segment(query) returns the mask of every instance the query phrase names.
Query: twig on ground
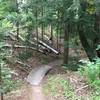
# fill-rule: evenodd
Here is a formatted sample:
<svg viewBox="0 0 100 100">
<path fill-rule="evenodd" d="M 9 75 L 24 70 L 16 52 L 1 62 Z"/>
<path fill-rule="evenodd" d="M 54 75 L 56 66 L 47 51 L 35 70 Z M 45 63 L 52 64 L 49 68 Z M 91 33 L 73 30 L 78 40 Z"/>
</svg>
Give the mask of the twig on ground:
<svg viewBox="0 0 100 100">
<path fill-rule="evenodd" d="M 88 85 L 86 85 L 80 88 L 76 89 L 76 93 L 77 92 L 90 86 Z"/>
</svg>

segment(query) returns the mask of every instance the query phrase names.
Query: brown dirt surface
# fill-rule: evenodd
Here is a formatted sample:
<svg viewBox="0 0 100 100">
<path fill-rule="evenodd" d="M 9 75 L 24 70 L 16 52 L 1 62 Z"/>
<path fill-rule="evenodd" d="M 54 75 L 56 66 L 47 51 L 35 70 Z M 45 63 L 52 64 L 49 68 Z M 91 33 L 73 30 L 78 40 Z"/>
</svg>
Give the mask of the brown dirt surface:
<svg viewBox="0 0 100 100">
<path fill-rule="evenodd" d="M 70 85 L 72 86 L 74 90 L 76 95 L 80 97 L 81 96 L 86 97 L 86 100 L 87 100 L 88 96 L 90 95 L 90 91 L 89 87 L 87 87 L 83 89 L 79 90 L 81 91 L 75 91 L 78 89 L 86 85 L 87 85 L 85 81 L 84 82 L 84 78 L 81 77 L 74 72 L 65 70 L 65 69 L 61 67 L 61 63 L 58 67 L 58 65 L 53 66 L 53 68 L 48 74 L 44 79 L 43 83 L 41 84 L 46 84 L 48 76 L 47 78 L 47 76 L 50 75 L 56 75 L 60 74 L 62 78 L 63 78 L 70 81 Z M 32 69 L 41 65 L 42 64 L 48 64 L 48 63 L 53 61 L 59 58 L 56 57 L 58 56 L 50 55 L 52 54 L 45 56 L 47 55 L 40 54 L 42 53 L 36 53 L 38 52 L 34 51 L 31 58 L 27 59 L 27 61 L 23 61 L 26 63 L 30 65 L 31 67 L 28 72 L 23 71 L 22 69 L 23 67 L 19 65 L 9 66 L 16 71 L 14 72 L 18 74 L 14 76 L 13 75 L 13 79 L 15 79 L 17 77 L 22 80 L 24 80 L 27 76 L 28 74 L 31 70 Z M 20 87 L 21 88 L 15 91 L 12 91 L 4 96 L 5 97 L 4 100 L 30 100 L 29 97 L 33 90 L 34 91 L 40 93 L 40 95 L 41 95 L 40 91 L 37 91 L 41 89 L 34 88 L 32 87 L 30 91 L 30 89 L 26 83 L 22 83 L 24 84 Z M 64 100 L 63 96 L 61 97 L 56 98 L 48 94 L 48 95 L 45 96 L 46 100 Z M 17 57 L 15 56 L 18 55 L 19 52 L 24 51 L 21 49 L 17 49 L 13 51 L 13 57 Z M 75 52 L 72 50 L 70 50 L 70 54 L 74 54 Z M 84 53 L 81 52 L 82 55 L 80 56 L 84 57 Z M 56 63 L 60 63 L 58 62 L 60 61 L 56 62 Z"/>
<path fill-rule="evenodd" d="M 53 68 L 44 79 L 44 82 L 43 80 L 42 85 L 47 83 L 47 79 L 49 75 L 61 75 L 59 76 L 66 80 L 70 81 L 70 84 L 74 90 L 76 95 L 79 97 L 82 97 L 80 96 L 87 98 L 84 100 L 88 100 L 89 97 L 91 92 L 89 91 L 91 91 L 89 87 L 87 87 L 78 91 L 76 90 L 87 85 L 84 78 L 79 76 L 76 72 L 70 71 L 65 70 L 65 69 L 60 66 L 54 66 Z M 5 96 L 5 100 L 35 100 L 31 98 L 32 99 L 29 99 L 30 93 L 31 95 L 33 91 L 34 92 L 38 94 L 38 96 L 39 96 L 43 95 L 40 93 L 42 92 L 41 89 L 40 90 L 37 86 L 36 88 L 34 87 L 30 88 L 29 86 L 28 88 L 25 82 L 20 88 L 19 90 L 13 91 L 9 93 Z M 26 73 L 21 70 L 17 68 L 16 70 L 16 74 L 17 73 L 19 78 L 22 79 L 24 79 L 27 75 Z M 56 98 L 48 94 L 49 95 L 46 95 L 44 100 L 46 99 L 47 100 L 66 100 L 62 97 L 64 96 L 61 97 L 58 97 Z M 38 100 L 40 100 L 39 98 Z"/>
<path fill-rule="evenodd" d="M 29 98 L 28 94 L 29 94 L 27 90 L 26 86 L 23 85 L 20 89 L 15 91 L 11 91 L 11 92 L 6 94 L 5 96 L 4 94 L 4 100 L 29 100 Z"/>
<path fill-rule="evenodd" d="M 47 84 L 48 80 L 48 76 L 50 75 L 51 76 L 55 75 L 53 76 L 57 76 L 61 77 L 61 78 L 66 80 L 70 82 L 70 85 L 74 91 L 74 92 L 76 96 L 76 97 L 80 98 L 83 97 L 84 99 L 85 100 L 91 100 L 89 99 L 90 97 L 92 92 L 91 88 L 87 85 L 86 80 L 85 78 L 81 76 L 77 73 L 73 71 L 70 71 L 66 70 L 60 66 L 59 68 L 59 66 L 55 66 L 49 73 L 45 78 L 43 82 L 43 84 Z M 51 96 L 50 94 L 52 93 L 48 94 L 49 95 L 45 94 L 48 95 L 45 97 L 49 99 L 46 100 L 67 100 L 65 99 L 64 98 L 62 94 L 62 97 L 55 98 L 55 96 Z M 63 91 L 61 89 L 58 91 Z"/>
</svg>

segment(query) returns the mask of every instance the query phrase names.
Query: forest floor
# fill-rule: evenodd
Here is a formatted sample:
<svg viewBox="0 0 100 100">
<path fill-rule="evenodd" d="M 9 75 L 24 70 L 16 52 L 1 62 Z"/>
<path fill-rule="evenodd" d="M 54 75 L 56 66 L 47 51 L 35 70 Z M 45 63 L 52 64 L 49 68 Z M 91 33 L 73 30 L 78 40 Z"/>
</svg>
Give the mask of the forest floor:
<svg viewBox="0 0 100 100">
<path fill-rule="evenodd" d="M 34 100 L 32 97 L 34 98 L 34 93 L 35 93 L 39 94 L 37 96 L 38 99 L 35 100 L 38 100 L 46 100 L 91 100 L 90 98 L 93 91 L 92 90 L 87 84 L 85 77 L 80 76 L 78 72 L 76 71 L 72 71 L 68 70 L 65 68 L 60 64 L 56 66 L 54 66 L 52 70 L 50 70 L 48 74 L 46 76 L 42 82 L 40 86 L 33 87 L 28 84 L 25 80 L 30 71 L 36 67 L 40 66 L 41 65 L 46 64 L 46 65 L 51 62 L 53 62 L 58 59 L 60 59 L 56 56 L 52 55 L 51 54 L 47 56 L 40 53 L 32 52 L 30 50 L 31 54 L 29 57 L 29 58 L 24 59 L 24 61 L 22 62 L 26 63 L 32 67 L 26 71 L 23 71 L 23 67 L 18 64 L 11 65 L 10 63 L 10 68 L 15 71 L 13 72 L 16 74 L 14 74 L 12 79 L 15 81 L 16 81 L 16 79 L 20 80 L 20 83 L 17 88 L 6 94 L 5 93 L 4 100 Z M 27 52 L 19 49 L 17 49 L 13 51 L 13 56 L 16 57 L 16 56 L 21 58 L 21 54 L 25 57 L 23 53 L 21 52 Z M 71 55 L 73 59 L 74 58 L 75 52 L 73 49 L 70 49 L 70 57 Z M 81 58 L 85 59 L 86 57 L 85 53 L 82 51 L 80 54 Z M 71 61 L 71 65 L 72 67 L 76 67 L 76 65 L 72 65 L 72 59 Z M 38 98 L 39 95 L 41 99 Z"/>
<path fill-rule="evenodd" d="M 52 69 L 44 79 L 40 86 L 31 86 L 24 81 L 19 88 L 19 89 L 12 91 L 9 93 L 5 95 L 5 99 L 3 100 L 92 100 L 90 99 L 89 99 L 91 95 L 91 89 L 87 84 L 84 78 L 80 76 L 75 72 L 71 71 L 64 71 L 66 70 L 60 67 L 56 66 L 54 66 L 56 67 Z M 23 78 L 23 72 L 20 71 L 19 79 L 21 77 L 21 73 Z M 68 81 L 70 86 L 67 87 L 66 81 Z M 64 84 L 67 88 L 67 90 L 63 88 Z M 69 94 L 64 94 L 64 92 L 68 93 Z M 60 84 L 60 81 L 62 81 L 62 84 Z M 34 98 L 39 98 L 37 99 L 32 99 Z M 19 70 L 18 71 L 19 73 Z M 83 87 L 85 88 L 82 88 Z"/>
</svg>

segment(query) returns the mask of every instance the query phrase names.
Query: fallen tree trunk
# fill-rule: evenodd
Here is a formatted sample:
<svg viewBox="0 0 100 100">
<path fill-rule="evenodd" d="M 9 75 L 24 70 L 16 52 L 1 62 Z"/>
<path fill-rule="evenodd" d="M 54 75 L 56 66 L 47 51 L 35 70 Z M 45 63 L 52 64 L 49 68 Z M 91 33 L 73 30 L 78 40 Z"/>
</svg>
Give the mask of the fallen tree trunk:
<svg viewBox="0 0 100 100">
<path fill-rule="evenodd" d="M 29 40 L 27 41 L 32 45 L 38 46 L 36 45 L 39 45 L 34 42 Z M 25 42 L 25 39 L 23 37 L 19 35 L 19 39 L 24 42 Z M 16 34 L 12 33 L 11 34 L 16 38 Z M 41 50 L 39 49 L 39 51 L 43 51 Z M 41 47 L 40 44 L 39 47 Z M 14 38 L 13 40 L 15 40 Z M 34 49 L 35 49 L 35 48 L 34 47 Z M 37 50 L 37 49 L 36 48 L 36 50 Z"/>
<path fill-rule="evenodd" d="M 47 48 L 48 49 L 49 49 L 53 52 L 57 54 L 59 54 L 59 52 L 45 43 L 43 41 L 39 40 L 38 39 L 39 44 Z M 36 38 L 33 39 L 38 40 Z"/>
<path fill-rule="evenodd" d="M 10 35 L 12 35 L 16 38 L 17 38 L 17 34 L 12 32 L 10 32 Z M 21 36 L 19 34 L 19 39 L 24 42 L 25 42 L 25 39 Z"/>
<path fill-rule="evenodd" d="M 42 47 L 43 50 L 44 48 L 45 46 L 45 48 L 50 50 L 56 54 L 59 54 L 59 52 L 45 43 L 43 41 L 39 40 L 38 41 L 39 44 L 36 43 L 32 41 L 28 40 L 29 43 L 36 46 L 39 45 L 37 46 Z M 19 35 L 19 39 L 24 42 L 25 42 L 25 39 Z M 10 33 L 16 37 L 16 34 L 13 34 L 12 32 Z M 37 38 L 35 36 L 34 40 L 37 41 Z M 37 50 L 40 51 L 40 50 L 41 49 Z M 43 51 L 43 53 L 44 53 L 44 52 Z"/>
<path fill-rule="evenodd" d="M 29 69 L 32 67 L 29 65 L 25 63 L 23 63 L 23 62 L 19 61 L 11 57 L 9 58 L 10 57 L 6 58 L 6 60 L 9 63 L 13 65 L 19 64 L 20 66 L 16 66 L 22 70 L 28 73 Z M 21 66 L 23 66 L 21 67 Z"/>
<path fill-rule="evenodd" d="M 31 67 L 31 66 L 27 64 L 17 60 L 14 62 L 18 63 L 18 64 L 23 66 L 24 67 L 32 68 Z"/>
<path fill-rule="evenodd" d="M 31 49 L 37 51 L 37 49 L 33 47 L 26 46 L 14 45 L 5 44 L 3 47 L 12 48 L 13 47 L 14 48 L 18 48 L 27 49 Z M 38 50 L 39 52 L 44 53 L 42 50 Z"/>
<path fill-rule="evenodd" d="M 14 36 L 10 34 L 9 36 L 13 41 L 17 41 L 17 40 Z"/>
</svg>

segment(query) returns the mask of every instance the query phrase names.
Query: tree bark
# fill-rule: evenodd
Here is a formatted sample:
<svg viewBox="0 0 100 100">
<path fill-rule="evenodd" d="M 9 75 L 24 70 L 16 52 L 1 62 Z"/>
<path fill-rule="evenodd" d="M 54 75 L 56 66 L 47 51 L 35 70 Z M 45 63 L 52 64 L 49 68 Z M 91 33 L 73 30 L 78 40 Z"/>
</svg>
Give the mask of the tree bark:
<svg viewBox="0 0 100 100">
<path fill-rule="evenodd" d="M 93 61 L 95 57 L 95 54 L 93 49 L 89 44 L 86 37 L 85 36 L 83 26 L 84 25 L 80 24 L 78 26 L 78 31 L 80 40 L 84 49 L 86 53 L 88 58 L 89 58 L 90 61 Z"/>
<path fill-rule="evenodd" d="M 38 42 L 39 38 L 38 34 L 39 36 L 38 31 L 38 8 L 36 8 L 36 31 L 37 43 L 37 50 L 39 49 Z"/>
<path fill-rule="evenodd" d="M 1 99 L 0 100 L 4 100 L 3 95 L 3 93 L 1 93 Z"/>
<path fill-rule="evenodd" d="M 82 20 L 78 23 L 78 27 L 76 28 L 78 28 L 78 32 L 80 40 L 84 49 L 86 53 L 88 58 L 89 58 L 89 60 L 93 62 L 95 57 L 96 56 L 95 51 L 92 45 L 89 44 L 88 39 L 85 35 L 84 28 L 82 28 L 86 25 L 83 24 L 84 21 L 85 24 L 84 20 Z M 81 5 L 82 14 L 81 12 L 80 19 L 83 19 L 84 15 L 86 15 L 87 10 L 86 12 L 86 10 L 88 6 L 88 5 L 87 1 L 82 1 L 80 7 Z M 87 22 L 87 24 L 88 24 L 88 23 Z M 83 21 L 83 22 L 82 22 L 82 21 Z"/>
<path fill-rule="evenodd" d="M 44 36 L 43 38 L 44 32 L 44 24 L 42 20 L 41 32 L 42 38 L 42 42 L 43 40 Z M 43 14 L 44 9 L 42 4 L 42 12 L 41 15 L 43 19 L 44 12 Z"/>
<path fill-rule="evenodd" d="M 19 20 L 18 18 L 16 24 L 17 30 L 17 39 L 19 39 L 19 21 L 18 20 Z M 17 13 L 17 17 L 19 14 L 19 10 L 18 5 L 19 7 L 18 1 L 16 0 L 16 6 L 17 12 L 16 10 Z"/>
<path fill-rule="evenodd" d="M 0 64 L 0 66 L 0 88 L 2 91 L 2 76 L 1 69 L 2 71 L 1 66 Z M 0 92 L 0 100 L 5 100 L 3 98 L 3 94 L 1 90 Z"/>
<path fill-rule="evenodd" d="M 53 45 L 53 24 L 51 22 L 51 35 L 50 39 L 52 42 L 51 44 Z"/>
<path fill-rule="evenodd" d="M 100 14 L 98 13 L 96 13 L 95 16 L 95 23 L 94 28 L 97 34 L 97 36 L 100 40 Z"/>
<path fill-rule="evenodd" d="M 57 27 L 57 50 L 60 51 L 59 48 L 60 50 L 59 45 L 59 33 L 60 27 L 59 26 L 59 22 L 60 14 L 58 9 L 58 16 L 57 14 L 58 19 L 56 20 L 58 20 Z"/>
<path fill-rule="evenodd" d="M 69 51 L 69 25 L 66 23 L 64 23 L 64 64 L 67 65 L 68 63 Z"/>
</svg>

